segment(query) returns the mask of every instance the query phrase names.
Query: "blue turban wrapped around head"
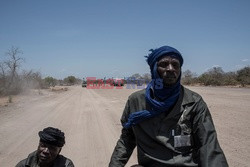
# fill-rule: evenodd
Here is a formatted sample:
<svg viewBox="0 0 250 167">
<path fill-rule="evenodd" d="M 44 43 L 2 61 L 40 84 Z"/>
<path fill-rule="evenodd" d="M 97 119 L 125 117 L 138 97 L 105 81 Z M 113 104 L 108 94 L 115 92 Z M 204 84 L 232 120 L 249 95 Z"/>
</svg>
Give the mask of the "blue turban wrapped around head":
<svg viewBox="0 0 250 167">
<path fill-rule="evenodd" d="M 157 70 L 157 60 L 158 62 L 160 58 L 164 56 L 168 56 L 176 58 L 179 60 L 181 67 L 183 64 L 183 59 L 181 53 L 176 49 L 172 47 L 168 46 L 162 46 L 162 47 L 155 49 L 153 49 L 149 50 L 153 53 L 150 53 L 147 57 L 146 55 L 147 61 L 147 62 L 150 67 L 152 78 L 152 79 L 156 79 L 160 77 L 159 76 Z"/>
<path fill-rule="evenodd" d="M 162 46 L 162 47 L 155 49 L 156 50 L 151 49 L 152 53 L 151 53 L 147 56 L 147 63 L 149 64 L 151 72 L 152 77 L 152 81 L 147 85 L 145 96 L 146 102 L 151 106 L 151 110 L 143 110 L 131 113 L 128 118 L 127 122 L 123 124 L 124 129 L 125 128 L 129 128 L 136 125 L 142 121 L 151 118 L 160 114 L 164 112 L 168 112 L 171 107 L 175 104 L 180 94 L 181 86 L 180 82 L 181 74 L 179 77 L 177 81 L 174 85 L 165 87 L 165 86 L 159 89 L 155 88 L 154 84 L 155 80 L 160 79 L 161 79 L 163 85 L 163 81 L 160 77 L 157 70 L 157 63 L 161 57 L 166 56 L 168 56 L 176 58 L 179 60 L 181 67 L 183 64 L 183 60 L 182 56 L 180 52 L 174 48 L 169 46 Z"/>
<path fill-rule="evenodd" d="M 163 46 L 154 50 L 153 49 L 149 50 L 153 53 L 151 53 L 147 56 L 147 61 L 150 67 L 152 78 L 153 79 L 149 84 L 147 87 L 148 92 L 147 99 L 149 99 L 149 89 L 153 89 L 154 91 L 154 96 L 162 100 L 168 99 L 171 96 L 177 94 L 179 94 L 180 88 L 180 84 L 181 74 L 179 77 L 177 81 L 174 85 L 166 87 L 164 87 L 160 89 L 155 89 L 154 85 L 154 81 L 157 80 L 161 80 L 163 86 L 163 81 L 160 77 L 158 73 L 158 68 L 157 63 L 161 57 L 162 58 L 164 56 L 169 56 L 178 59 L 181 67 L 183 64 L 183 59 L 181 53 L 176 49 L 172 47 L 168 46 Z"/>
</svg>

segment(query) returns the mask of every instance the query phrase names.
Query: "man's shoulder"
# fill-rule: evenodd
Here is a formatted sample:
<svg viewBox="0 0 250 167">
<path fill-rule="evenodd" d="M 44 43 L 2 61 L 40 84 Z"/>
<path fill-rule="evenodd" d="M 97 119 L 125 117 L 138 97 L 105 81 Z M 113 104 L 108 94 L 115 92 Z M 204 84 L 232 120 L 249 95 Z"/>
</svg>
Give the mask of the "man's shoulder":
<svg viewBox="0 0 250 167">
<path fill-rule="evenodd" d="M 67 167 L 74 167 L 73 162 L 72 160 L 62 155 L 58 155 L 58 156 L 55 162 L 55 166 L 62 166 L 63 165 Z"/>
<path fill-rule="evenodd" d="M 145 94 L 146 90 L 144 89 L 137 91 L 133 93 L 129 96 L 129 99 L 134 100 L 132 99 L 144 98 L 145 96 Z"/>
<path fill-rule="evenodd" d="M 30 153 L 27 158 L 24 159 L 19 162 L 16 166 L 17 167 L 24 167 L 28 165 L 30 165 L 34 162 L 36 157 L 35 158 L 36 154 L 36 151 L 33 151 L 35 152 Z"/>
<path fill-rule="evenodd" d="M 14 167 L 25 167 L 25 166 L 27 159 L 28 158 L 22 160 Z"/>
<path fill-rule="evenodd" d="M 190 101 L 194 101 L 194 102 L 198 101 L 202 99 L 202 96 L 196 92 L 192 90 L 188 89 L 190 88 L 183 87 L 184 93 L 184 98 L 188 99 Z"/>
</svg>

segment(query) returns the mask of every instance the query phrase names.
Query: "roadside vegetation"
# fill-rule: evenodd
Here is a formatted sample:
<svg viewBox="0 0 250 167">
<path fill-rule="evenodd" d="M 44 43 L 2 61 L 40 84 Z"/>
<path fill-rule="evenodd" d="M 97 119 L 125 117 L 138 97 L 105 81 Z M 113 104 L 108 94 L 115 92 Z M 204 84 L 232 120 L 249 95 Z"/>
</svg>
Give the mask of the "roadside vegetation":
<svg viewBox="0 0 250 167">
<path fill-rule="evenodd" d="M 212 86 L 232 86 L 245 87 L 249 87 L 250 85 L 250 66 L 247 66 L 235 72 L 224 72 L 222 68 L 220 67 L 215 67 L 210 69 L 206 72 L 198 76 L 198 75 L 194 73 L 189 70 L 184 71 L 182 74 L 182 84 L 187 85 L 191 85 Z M 130 77 L 127 79 L 131 79 L 133 82 L 141 84 L 138 82 L 148 83 L 150 80 L 150 74 L 146 73 L 147 74 L 140 75 L 139 73 L 135 73 L 137 74 L 134 74 Z"/>
<path fill-rule="evenodd" d="M 50 76 L 47 76 L 43 78 L 41 73 L 38 71 L 31 70 L 27 71 L 28 70 L 22 70 L 21 67 L 22 65 L 25 61 L 22 57 L 23 52 L 17 47 L 12 46 L 3 56 L 1 54 L 0 65 L 0 96 L 9 96 L 11 102 L 11 96 L 9 95 L 15 95 L 27 90 L 28 89 L 46 89 L 50 87 L 53 87 L 57 85 L 68 86 L 76 84 L 81 84 L 81 80 L 73 76 L 69 76 L 61 80 L 59 79 L 54 78 Z"/>
<path fill-rule="evenodd" d="M 82 84 L 82 80 L 77 78 L 74 76 L 69 76 L 63 79 L 56 79 L 51 76 L 47 76 L 43 78 L 41 73 L 39 71 L 29 70 L 29 71 L 20 69 L 22 65 L 25 61 L 22 57 L 23 52 L 17 47 L 12 47 L 4 54 L 3 59 L 0 59 L 0 96 L 8 96 L 18 94 L 28 89 L 45 89 L 56 86 L 56 85 L 67 86 L 78 84 Z M 221 67 L 215 67 L 202 74 L 198 76 L 194 73 L 189 70 L 184 71 L 182 74 L 182 84 L 187 85 L 193 85 L 216 86 L 231 86 L 250 87 L 250 66 L 247 66 L 235 72 L 224 72 Z M 152 76 L 148 73 L 142 75 L 137 73 L 129 77 L 124 79 L 125 85 L 129 80 L 130 84 L 134 82 L 135 84 L 140 85 L 150 82 Z M 11 97 L 9 101 L 12 101 Z"/>
<path fill-rule="evenodd" d="M 235 72 L 224 72 L 222 68 L 220 67 L 215 67 L 210 69 L 206 72 L 198 76 L 194 73 L 193 73 L 189 70 L 184 71 L 182 75 L 182 83 L 185 85 L 194 85 L 213 86 L 232 86 L 245 87 L 249 87 L 250 85 L 250 66 L 247 66 Z"/>
</svg>

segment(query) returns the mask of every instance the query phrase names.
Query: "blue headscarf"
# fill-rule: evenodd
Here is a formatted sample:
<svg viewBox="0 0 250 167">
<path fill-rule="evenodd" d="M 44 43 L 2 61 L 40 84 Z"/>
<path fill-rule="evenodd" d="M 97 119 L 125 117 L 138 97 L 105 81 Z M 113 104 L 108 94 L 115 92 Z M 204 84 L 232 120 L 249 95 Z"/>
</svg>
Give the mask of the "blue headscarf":
<svg viewBox="0 0 250 167">
<path fill-rule="evenodd" d="M 130 114 L 128 118 L 128 121 L 124 124 L 123 125 L 124 128 L 128 128 L 148 118 L 151 118 L 164 112 L 168 111 L 168 109 L 174 105 L 178 98 L 179 97 L 181 85 L 180 82 L 181 74 L 179 77 L 177 81 L 174 85 L 167 87 L 161 86 L 163 87 L 159 88 L 156 87 L 154 82 L 157 80 L 161 80 L 161 81 L 163 85 L 163 81 L 160 77 L 157 71 L 157 63 L 162 56 L 168 56 L 176 58 L 179 60 L 181 67 L 183 64 L 183 59 L 181 53 L 177 50 L 176 49 L 169 46 L 163 46 L 159 48 L 154 50 L 153 49 L 149 50 L 153 53 L 150 53 L 147 57 L 147 63 L 149 64 L 151 72 L 152 78 L 152 80 L 148 85 L 146 89 L 146 95 L 145 93 L 146 102 L 150 105 L 151 109 L 150 111 L 146 110 L 138 111 Z M 161 101 L 156 100 L 156 99 L 151 97 L 152 94 L 158 99 L 161 99 Z"/>
</svg>

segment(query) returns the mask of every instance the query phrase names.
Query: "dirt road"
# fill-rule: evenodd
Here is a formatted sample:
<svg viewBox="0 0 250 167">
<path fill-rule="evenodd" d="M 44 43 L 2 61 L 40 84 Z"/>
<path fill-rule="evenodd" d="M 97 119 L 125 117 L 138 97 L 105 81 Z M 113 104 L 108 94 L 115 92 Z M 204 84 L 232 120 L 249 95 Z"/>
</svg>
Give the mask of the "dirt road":
<svg viewBox="0 0 250 167">
<path fill-rule="evenodd" d="M 7 107 L 0 107 L 0 167 L 14 167 L 18 161 L 25 158 L 28 154 L 36 149 L 38 144 L 39 139 L 37 133 L 44 128 L 50 126 L 57 127 L 65 132 L 66 136 L 66 145 L 63 147 L 62 154 L 72 159 L 76 167 L 103 167 L 107 166 L 111 155 L 121 130 L 120 117 L 127 98 L 133 92 L 137 89 L 106 90 L 88 89 L 75 86 L 77 87 L 70 87 L 68 91 L 57 93 L 50 93 L 46 92 L 42 95 L 33 95 L 30 97 L 25 97 Z M 207 103 L 211 111 L 217 130 L 220 143 L 225 153 L 231 167 L 247 167 L 250 163 L 250 125 L 249 121 L 250 117 L 250 89 L 190 87 L 194 90 L 200 93 Z M 136 156 L 135 151 L 127 166 L 129 166 L 136 163 Z"/>
</svg>

